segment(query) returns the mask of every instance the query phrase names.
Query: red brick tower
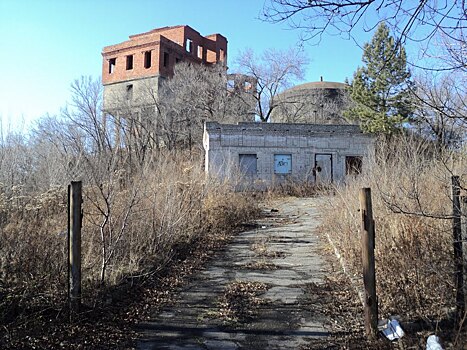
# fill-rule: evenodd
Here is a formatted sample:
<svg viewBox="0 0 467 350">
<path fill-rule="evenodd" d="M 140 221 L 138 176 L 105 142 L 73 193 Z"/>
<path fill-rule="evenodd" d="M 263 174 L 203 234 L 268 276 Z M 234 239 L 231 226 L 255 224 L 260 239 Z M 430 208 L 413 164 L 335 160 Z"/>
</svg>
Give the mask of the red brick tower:
<svg viewBox="0 0 467 350">
<path fill-rule="evenodd" d="M 152 94 L 157 94 L 161 80 L 172 76 L 175 63 L 182 61 L 187 61 L 197 64 L 210 64 L 221 63 L 226 64 L 227 58 L 227 39 L 219 34 L 214 34 L 203 37 L 197 31 L 186 25 L 159 28 L 143 33 L 129 36 L 129 40 L 103 48 L 102 80 L 104 87 L 104 109 L 108 112 L 125 107 L 142 107 L 151 106 Z"/>
</svg>

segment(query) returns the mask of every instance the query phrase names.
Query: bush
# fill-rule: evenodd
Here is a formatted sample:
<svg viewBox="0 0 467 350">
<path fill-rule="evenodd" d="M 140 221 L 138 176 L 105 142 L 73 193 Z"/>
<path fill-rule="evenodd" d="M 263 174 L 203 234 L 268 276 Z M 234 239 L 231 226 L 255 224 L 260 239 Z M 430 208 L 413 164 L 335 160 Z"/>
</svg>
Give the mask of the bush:
<svg viewBox="0 0 467 350">
<path fill-rule="evenodd" d="M 376 158 L 368 160 L 365 173 L 356 178 L 348 178 L 346 183 L 336 187 L 336 195 L 330 198 L 323 212 L 323 228 L 329 235 L 347 264 L 351 274 L 361 277 L 362 266 L 361 261 L 360 221 L 358 194 L 361 187 L 370 187 L 372 191 L 373 212 L 376 230 L 375 249 L 377 288 L 381 317 L 397 314 L 408 317 L 435 320 L 444 319 L 455 304 L 452 232 L 450 216 L 452 215 L 452 203 L 450 196 L 451 174 L 464 162 L 460 154 L 435 152 L 430 143 L 414 139 L 408 136 L 399 136 L 390 141 L 381 140 L 377 146 Z"/>
<path fill-rule="evenodd" d="M 258 211 L 256 203 L 242 193 L 230 193 L 226 184 L 208 183 L 199 162 L 183 155 L 166 154 L 161 156 L 151 164 L 128 175 L 122 170 L 109 176 L 101 183 L 83 182 L 82 273 L 85 302 L 92 304 L 102 286 L 112 287 L 131 277 L 168 268 L 172 260 L 182 254 L 189 254 L 192 244 L 207 239 L 221 239 L 223 234 L 256 215 Z M 7 297 L 2 298 L 1 309 L 6 311 L 1 314 L 2 322 L 11 322 L 28 308 L 33 295 L 45 295 L 48 299 L 42 301 L 42 307 L 64 300 L 66 292 L 67 268 L 66 262 L 67 194 L 66 188 L 53 188 L 43 193 L 32 193 L 19 187 L 12 189 L 1 188 L 0 207 L 0 293 Z"/>
</svg>

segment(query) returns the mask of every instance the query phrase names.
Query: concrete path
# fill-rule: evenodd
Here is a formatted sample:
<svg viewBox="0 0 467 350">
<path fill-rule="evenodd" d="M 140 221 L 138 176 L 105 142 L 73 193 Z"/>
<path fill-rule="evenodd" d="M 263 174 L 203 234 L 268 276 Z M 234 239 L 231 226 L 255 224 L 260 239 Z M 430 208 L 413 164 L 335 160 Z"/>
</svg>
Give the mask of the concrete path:
<svg viewBox="0 0 467 350">
<path fill-rule="evenodd" d="M 211 260 L 206 268 L 195 276 L 180 293 L 178 301 L 148 322 L 141 325 L 141 339 L 137 347 L 142 350 L 153 349 L 297 349 L 306 344 L 308 339 L 328 336 L 323 324 L 327 321 L 315 299 L 306 295 L 306 284 L 321 284 L 327 268 L 317 250 L 320 243 L 315 231 L 319 221 L 316 207 L 319 199 L 287 198 L 269 204 L 265 209 L 269 217 L 258 222 L 258 227 L 253 230 L 239 234 L 226 249 Z"/>
</svg>

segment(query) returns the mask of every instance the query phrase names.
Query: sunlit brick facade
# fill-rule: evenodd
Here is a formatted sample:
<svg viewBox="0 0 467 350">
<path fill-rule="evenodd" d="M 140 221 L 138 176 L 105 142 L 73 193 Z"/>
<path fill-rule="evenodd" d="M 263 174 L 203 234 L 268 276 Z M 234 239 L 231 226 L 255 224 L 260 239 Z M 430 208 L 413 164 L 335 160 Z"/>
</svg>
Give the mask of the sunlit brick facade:
<svg viewBox="0 0 467 350">
<path fill-rule="evenodd" d="M 142 107 L 150 105 L 152 96 L 157 93 L 161 80 L 172 76 L 174 67 L 177 62 L 186 61 L 196 64 L 210 64 L 221 63 L 226 64 L 227 58 L 227 39 L 219 34 L 203 36 L 191 27 L 184 25 L 178 26 L 159 28 L 143 33 L 129 36 L 129 40 L 118 44 L 104 47 L 102 54 L 103 58 L 102 69 L 102 80 L 104 87 L 104 110 L 111 111 L 123 106 Z"/>
</svg>

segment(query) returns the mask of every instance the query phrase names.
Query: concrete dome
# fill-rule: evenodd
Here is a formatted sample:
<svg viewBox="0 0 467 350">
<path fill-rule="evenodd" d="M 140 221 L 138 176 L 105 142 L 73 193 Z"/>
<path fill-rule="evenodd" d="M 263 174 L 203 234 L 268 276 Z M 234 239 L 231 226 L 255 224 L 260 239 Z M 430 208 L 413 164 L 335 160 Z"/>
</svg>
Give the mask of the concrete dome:
<svg viewBox="0 0 467 350">
<path fill-rule="evenodd" d="M 348 105 L 348 94 L 346 90 L 346 84 L 338 82 L 316 81 L 318 82 L 310 82 L 295 86 L 284 91 L 277 95 L 273 100 L 278 104 L 273 112 L 271 118 L 273 122 L 302 123 L 327 124 L 349 124 L 343 117 L 342 113 Z"/>
<path fill-rule="evenodd" d="M 335 82 L 317 81 L 319 82 L 311 82 L 298 85 L 284 91 L 283 93 L 284 93 L 301 90 L 305 90 L 324 89 L 340 89 L 344 90 L 346 86 L 346 84 L 345 83 Z"/>
</svg>

